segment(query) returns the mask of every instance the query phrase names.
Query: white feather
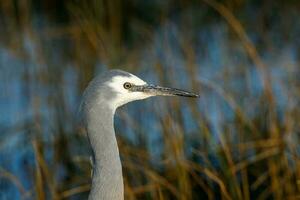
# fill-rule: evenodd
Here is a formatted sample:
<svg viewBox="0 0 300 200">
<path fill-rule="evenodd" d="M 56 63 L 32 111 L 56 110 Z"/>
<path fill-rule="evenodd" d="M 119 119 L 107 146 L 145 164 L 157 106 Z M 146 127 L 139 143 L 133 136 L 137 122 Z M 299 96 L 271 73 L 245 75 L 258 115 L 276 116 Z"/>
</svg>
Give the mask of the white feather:
<svg viewBox="0 0 300 200">
<path fill-rule="evenodd" d="M 118 98 L 114 98 L 114 101 L 110 102 L 110 105 L 114 108 L 121 106 L 127 103 L 132 101 L 144 99 L 150 97 L 151 95 L 140 92 L 133 92 L 129 90 L 124 88 L 124 83 L 128 82 L 135 85 L 143 85 L 147 84 L 146 82 L 135 76 L 131 74 L 131 76 L 130 77 L 122 76 L 117 76 L 112 79 L 108 84 L 108 86 L 112 88 L 116 93 Z"/>
</svg>

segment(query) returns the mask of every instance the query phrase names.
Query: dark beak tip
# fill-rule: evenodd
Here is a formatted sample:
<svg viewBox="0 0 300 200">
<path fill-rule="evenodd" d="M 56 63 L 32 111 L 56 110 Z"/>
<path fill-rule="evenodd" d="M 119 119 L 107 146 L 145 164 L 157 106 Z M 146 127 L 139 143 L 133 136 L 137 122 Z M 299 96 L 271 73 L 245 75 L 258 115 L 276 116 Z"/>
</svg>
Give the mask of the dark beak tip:
<svg viewBox="0 0 300 200">
<path fill-rule="evenodd" d="M 182 95 L 184 96 L 194 98 L 198 98 L 201 96 L 199 94 L 190 92 L 187 92 L 186 95 Z"/>
<path fill-rule="evenodd" d="M 174 96 L 179 96 L 191 98 L 200 98 L 200 96 L 201 95 L 192 93 L 188 93 L 186 94 L 174 94 Z"/>
<path fill-rule="evenodd" d="M 199 94 L 195 94 L 190 97 L 196 98 L 200 98 L 200 95 Z"/>
</svg>

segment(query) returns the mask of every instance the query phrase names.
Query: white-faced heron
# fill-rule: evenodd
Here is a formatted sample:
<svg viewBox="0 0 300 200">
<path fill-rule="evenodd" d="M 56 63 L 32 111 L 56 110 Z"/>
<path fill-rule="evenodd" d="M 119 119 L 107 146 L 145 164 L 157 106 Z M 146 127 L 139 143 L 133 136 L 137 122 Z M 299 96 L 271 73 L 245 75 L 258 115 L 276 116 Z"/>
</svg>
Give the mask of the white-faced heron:
<svg viewBox="0 0 300 200">
<path fill-rule="evenodd" d="M 157 86 L 155 85 L 149 84 L 137 77 L 127 72 L 119 70 L 110 70 L 94 78 L 85 90 L 81 107 L 84 118 L 84 122 L 87 130 L 88 136 L 93 152 L 93 170 L 91 190 L 89 196 L 89 200 L 124 200 L 124 190 L 122 172 L 122 168 L 113 124 L 114 118 L 114 114 L 117 108 L 129 102 L 159 95 L 168 96 L 198 97 L 199 95 L 178 89 Z"/>
</svg>

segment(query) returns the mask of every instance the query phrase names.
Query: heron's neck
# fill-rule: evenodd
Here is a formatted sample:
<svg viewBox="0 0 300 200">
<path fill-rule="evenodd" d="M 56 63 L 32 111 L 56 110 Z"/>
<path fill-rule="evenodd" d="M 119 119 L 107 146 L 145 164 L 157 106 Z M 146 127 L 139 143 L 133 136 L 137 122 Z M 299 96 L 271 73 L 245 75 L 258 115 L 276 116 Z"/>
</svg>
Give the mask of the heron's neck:
<svg viewBox="0 0 300 200">
<path fill-rule="evenodd" d="M 98 104 L 88 113 L 88 122 L 87 127 L 88 135 L 94 154 L 94 161 L 93 169 L 92 184 L 91 191 L 89 196 L 89 200 L 120 200 L 124 199 L 124 193 L 122 172 L 122 168 L 120 160 L 119 152 L 115 135 L 113 121 L 115 110 L 110 109 L 108 106 L 102 106 Z"/>
</svg>

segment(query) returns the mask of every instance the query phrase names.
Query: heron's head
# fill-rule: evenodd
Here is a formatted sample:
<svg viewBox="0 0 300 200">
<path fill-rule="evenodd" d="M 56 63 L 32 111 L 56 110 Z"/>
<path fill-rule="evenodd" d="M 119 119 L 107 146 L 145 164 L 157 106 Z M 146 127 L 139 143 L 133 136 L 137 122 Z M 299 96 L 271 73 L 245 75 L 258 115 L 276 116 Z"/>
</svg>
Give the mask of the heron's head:
<svg viewBox="0 0 300 200">
<path fill-rule="evenodd" d="M 106 83 L 107 85 L 116 96 L 112 99 L 111 98 L 111 103 L 118 107 L 132 101 L 144 99 L 153 96 L 175 96 L 194 97 L 198 97 L 198 95 L 193 93 L 178 89 L 166 87 L 156 86 L 158 85 L 149 84 L 136 76 L 127 72 L 119 70 L 113 70 L 109 72 L 114 74 Z"/>
<path fill-rule="evenodd" d="M 107 106 L 114 110 L 118 107 L 132 101 L 144 99 L 153 96 L 175 96 L 194 97 L 198 97 L 198 95 L 193 93 L 178 89 L 173 88 L 163 87 L 147 83 L 136 76 L 127 72 L 120 70 L 110 70 L 100 75 L 93 79 L 85 91 L 83 101 L 81 107 L 82 109 L 89 110 L 96 104 L 98 105 Z"/>
</svg>

